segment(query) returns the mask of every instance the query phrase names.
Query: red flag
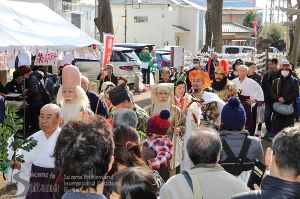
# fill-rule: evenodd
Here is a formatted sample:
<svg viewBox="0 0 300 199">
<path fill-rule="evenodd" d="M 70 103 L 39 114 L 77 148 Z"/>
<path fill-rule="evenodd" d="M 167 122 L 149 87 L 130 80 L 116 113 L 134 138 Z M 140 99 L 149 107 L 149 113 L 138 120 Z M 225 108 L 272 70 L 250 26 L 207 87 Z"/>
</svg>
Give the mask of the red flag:
<svg viewBox="0 0 300 199">
<path fill-rule="evenodd" d="M 105 68 L 106 70 L 106 65 L 109 64 L 111 56 L 113 50 L 114 36 L 114 35 L 105 34 L 104 37 L 104 48 L 102 60 L 102 67 L 104 72 Z M 102 73 L 102 78 L 104 78 L 104 73 L 103 71 Z"/>
</svg>

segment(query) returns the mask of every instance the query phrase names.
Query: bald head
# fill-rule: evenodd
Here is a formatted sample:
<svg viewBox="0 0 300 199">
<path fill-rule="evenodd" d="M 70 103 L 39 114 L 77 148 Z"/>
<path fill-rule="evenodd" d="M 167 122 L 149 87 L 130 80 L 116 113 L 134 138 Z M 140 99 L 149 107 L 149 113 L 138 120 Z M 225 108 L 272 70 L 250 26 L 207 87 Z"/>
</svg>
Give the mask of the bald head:
<svg viewBox="0 0 300 199">
<path fill-rule="evenodd" d="M 51 103 L 45 105 L 41 108 L 40 113 L 40 114 L 44 113 L 45 114 L 56 114 L 54 115 L 59 116 L 60 108 L 58 105 Z"/>
<path fill-rule="evenodd" d="M 41 108 L 40 112 L 39 121 L 39 125 L 41 130 L 45 133 L 46 137 L 50 137 L 59 126 L 62 120 L 59 114 L 60 110 L 60 108 L 58 105 L 50 103 L 51 104 L 47 104 Z"/>
</svg>

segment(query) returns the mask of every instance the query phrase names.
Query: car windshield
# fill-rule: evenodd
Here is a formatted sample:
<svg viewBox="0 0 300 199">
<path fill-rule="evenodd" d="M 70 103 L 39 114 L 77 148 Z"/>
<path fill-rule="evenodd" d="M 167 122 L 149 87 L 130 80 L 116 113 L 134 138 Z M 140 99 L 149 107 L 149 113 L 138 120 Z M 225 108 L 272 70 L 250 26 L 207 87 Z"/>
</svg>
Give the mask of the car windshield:
<svg viewBox="0 0 300 199">
<path fill-rule="evenodd" d="M 170 60 L 170 54 L 162 54 L 162 58 L 165 60 Z"/>
<path fill-rule="evenodd" d="M 128 61 L 134 61 L 132 60 L 138 61 L 139 59 L 135 52 L 133 51 L 125 51 L 124 54 L 126 57 L 127 60 L 128 58 Z"/>
</svg>

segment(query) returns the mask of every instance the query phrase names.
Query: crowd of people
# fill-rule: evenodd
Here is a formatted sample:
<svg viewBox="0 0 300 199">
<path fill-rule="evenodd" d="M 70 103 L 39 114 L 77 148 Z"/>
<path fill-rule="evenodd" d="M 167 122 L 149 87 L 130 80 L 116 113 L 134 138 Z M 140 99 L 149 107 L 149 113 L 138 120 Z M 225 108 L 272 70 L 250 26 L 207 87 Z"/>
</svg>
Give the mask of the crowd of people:
<svg viewBox="0 0 300 199">
<path fill-rule="evenodd" d="M 81 74 L 78 68 L 67 62 L 62 69 L 60 78 L 48 73 L 46 69 L 34 71 L 27 65 L 22 65 L 14 73 L 14 78 L 0 91 L 4 98 L 7 93 L 20 93 L 18 100 L 25 98 L 28 104 L 28 114 L 25 118 L 27 132 L 26 137 L 32 137 L 37 141 L 37 145 L 33 150 L 20 152 L 24 157 L 25 162 L 11 162 L 11 167 L 23 172 L 23 178 L 30 186 L 19 181 L 17 195 L 33 199 L 64 198 L 126 199 L 131 198 L 163 199 L 222 198 L 300 198 L 300 129 L 294 125 L 299 116 L 295 101 L 299 91 L 299 81 L 290 62 L 283 60 L 278 66 L 278 60 L 274 58 L 267 61 L 269 70 L 262 76 L 258 73 L 254 62 L 245 63 L 239 59 L 231 67 L 228 60 L 222 59 L 215 52 L 205 68 L 201 68 L 199 59 L 194 59 L 192 69 L 173 73 L 167 68 L 162 68 L 161 77 L 157 84 L 151 85 L 151 102 L 144 110 L 134 102 L 133 95 L 126 84 L 126 78 L 113 76 L 113 65 L 107 65 L 105 77 L 100 76 L 99 94 L 89 91 L 89 79 Z M 266 174 L 262 182 L 261 191 L 250 192 L 249 181 L 256 161 L 262 163 L 264 159 L 267 167 Z M 264 154 L 261 138 L 272 141 L 272 147 Z M 142 62 L 152 62 L 145 48 Z M 143 70 L 144 83 L 149 84 L 147 75 L 148 71 Z M 266 124 L 266 134 L 262 136 L 262 123 Z M 26 82 L 23 88 L 22 79 Z"/>
</svg>

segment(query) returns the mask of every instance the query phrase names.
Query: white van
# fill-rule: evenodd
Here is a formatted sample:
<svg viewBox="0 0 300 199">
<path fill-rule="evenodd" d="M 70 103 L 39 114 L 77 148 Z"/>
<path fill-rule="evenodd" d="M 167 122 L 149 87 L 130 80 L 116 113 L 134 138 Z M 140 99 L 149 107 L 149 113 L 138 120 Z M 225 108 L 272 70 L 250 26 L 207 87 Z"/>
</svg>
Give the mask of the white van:
<svg viewBox="0 0 300 199">
<path fill-rule="evenodd" d="M 248 46 L 222 46 L 222 54 L 232 54 L 247 53 L 251 53 L 255 51 L 255 52 L 257 51 L 254 47 Z"/>
</svg>

